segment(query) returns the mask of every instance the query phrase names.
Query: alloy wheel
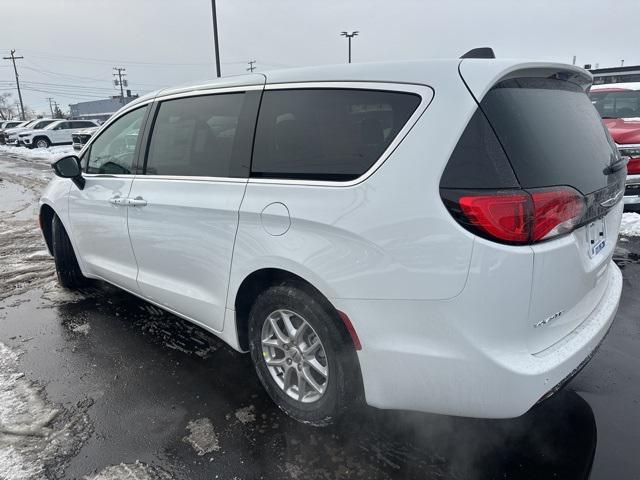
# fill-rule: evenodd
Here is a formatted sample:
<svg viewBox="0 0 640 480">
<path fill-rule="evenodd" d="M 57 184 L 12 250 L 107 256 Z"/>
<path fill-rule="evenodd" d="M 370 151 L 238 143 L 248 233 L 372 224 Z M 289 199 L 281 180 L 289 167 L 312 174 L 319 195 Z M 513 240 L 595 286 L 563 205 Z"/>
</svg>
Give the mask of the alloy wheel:
<svg viewBox="0 0 640 480">
<path fill-rule="evenodd" d="M 290 310 L 280 309 L 271 313 L 264 321 L 261 338 L 263 357 L 270 373 L 275 382 L 290 398 L 305 403 L 311 403 L 319 400 L 326 391 L 329 375 L 328 363 L 324 347 L 319 337 L 309 323 L 300 315 Z"/>
</svg>

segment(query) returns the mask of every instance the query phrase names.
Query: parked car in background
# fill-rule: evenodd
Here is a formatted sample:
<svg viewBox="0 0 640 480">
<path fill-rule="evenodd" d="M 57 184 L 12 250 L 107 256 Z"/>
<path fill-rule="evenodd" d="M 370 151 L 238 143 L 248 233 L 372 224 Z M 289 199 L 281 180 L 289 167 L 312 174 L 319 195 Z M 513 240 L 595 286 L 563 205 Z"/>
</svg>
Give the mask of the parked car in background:
<svg viewBox="0 0 640 480">
<path fill-rule="evenodd" d="M 56 121 L 56 119 L 36 119 L 23 126 L 13 128 L 5 130 L 6 143 L 9 145 L 19 146 L 19 133 L 23 133 L 29 130 L 35 130 L 42 129 L 48 125 Z"/>
<path fill-rule="evenodd" d="M 620 154 L 629 158 L 627 166 L 628 174 L 624 196 L 625 210 L 640 211 L 640 82 L 612 84 L 595 85 L 591 88 L 590 97 L 596 109 L 600 114 L 614 141 L 615 141 Z"/>
<path fill-rule="evenodd" d="M 31 122 L 29 121 L 4 121 L 0 129 L 0 144 L 5 144 L 6 142 L 5 134 L 5 130 L 17 127 L 21 127 Z"/>
<path fill-rule="evenodd" d="M 72 135 L 73 133 L 86 128 L 98 126 L 97 122 L 90 120 L 58 120 L 41 129 L 35 130 L 30 130 L 25 132 L 19 133 L 19 142 L 29 148 L 47 148 L 53 145 L 63 145 L 72 143 Z"/>
<path fill-rule="evenodd" d="M 83 147 L 91 137 L 98 129 L 100 127 L 91 127 L 76 131 L 72 135 L 72 143 L 74 150 L 78 151 L 82 149 Z"/>
<path fill-rule="evenodd" d="M 40 203 L 40 225 L 63 287 L 81 288 L 89 278 L 105 280 L 213 332 L 237 350 L 250 353 L 257 375 L 274 402 L 294 419 L 316 425 L 328 425 L 361 398 L 377 408 L 414 410 L 461 416 L 503 418 L 519 416 L 558 390 L 590 359 L 612 324 L 622 290 L 622 274 L 612 259 L 622 215 L 625 166 L 586 93 L 593 79 L 587 71 L 570 65 L 473 58 L 449 60 L 339 65 L 227 77 L 209 84 L 169 89 L 135 100 L 115 114 L 87 143 L 80 158 L 68 155 L 52 165 L 57 176 L 44 191 Z"/>
</svg>

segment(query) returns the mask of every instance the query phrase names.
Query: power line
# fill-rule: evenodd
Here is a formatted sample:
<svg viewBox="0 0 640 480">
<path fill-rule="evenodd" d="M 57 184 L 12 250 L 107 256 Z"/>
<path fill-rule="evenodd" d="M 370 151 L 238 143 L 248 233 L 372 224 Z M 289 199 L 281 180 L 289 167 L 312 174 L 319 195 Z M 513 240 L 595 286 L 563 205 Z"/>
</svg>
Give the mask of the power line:
<svg viewBox="0 0 640 480">
<path fill-rule="evenodd" d="M 15 76 L 16 84 L 18 92 L 21 110 L 21 116 L 22 114 L 21 120 L 25 120 L 25 115 L 23 102 L 20 87 L 19 81 L 19 77 L 15 61 L 17 59 L 23 59 L 23 56 L 15 57 L 15 51 L 13 48 L 11 51 L 10 57 L 3 57 L 3 59 L 8 60 L 12 60 Z"/>
<path fill-rule="evenodd" d="M 252 73 L 257 68 L 253 65 L 257 62 L 254 60 L 250 61 L 248 61 L 249 66 L 246 70 L 251 72 Z"/>
</svg>

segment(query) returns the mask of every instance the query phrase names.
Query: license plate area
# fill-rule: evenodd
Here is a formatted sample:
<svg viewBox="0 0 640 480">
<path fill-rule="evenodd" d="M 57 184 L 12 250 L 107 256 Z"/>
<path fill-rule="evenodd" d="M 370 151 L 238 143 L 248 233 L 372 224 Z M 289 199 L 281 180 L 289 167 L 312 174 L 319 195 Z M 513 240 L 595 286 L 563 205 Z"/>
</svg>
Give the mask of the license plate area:
<svg viewBox="0 0 640 480">
<path fill-rule="evenodd" d="M 586 229 L 587 235 L 587 244 L 589 257 L 592 258 L 599 254 L 606 246 L 606 224 L 603 218 L 600 218 L 588 224 Z"/>
</svg>

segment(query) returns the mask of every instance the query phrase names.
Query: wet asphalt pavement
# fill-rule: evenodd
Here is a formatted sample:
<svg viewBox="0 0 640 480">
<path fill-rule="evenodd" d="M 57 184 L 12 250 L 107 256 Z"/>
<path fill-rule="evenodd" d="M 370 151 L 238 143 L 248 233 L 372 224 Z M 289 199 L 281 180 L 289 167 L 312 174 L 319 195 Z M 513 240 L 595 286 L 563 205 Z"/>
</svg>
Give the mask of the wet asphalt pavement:
<svg viewBox="0 0 640 480">
<path fill-rule="evenodd" d="M 51 289 L 50 271 L 16 287 L 15 293 L 0 302 L 0 342 L 19 354 L 14 375 L 34 387 L 32 394 L 57 410 L 42 444 L 33 443 L 23 459 L 37 459 L 42 468 L 37 478 L 316 479 L 507 479 L 640 479 L 640 238 L 621 241 L 615 259 L 624 272 L 623 296 L 615 323 L 593 360 L 563 390 L 519 419 L 494 421 L 466 419 L 362 407 L 334 426 L 318 430 L 287 419 L 271 402 L 259 384 L 248 356 L 236 353 L 205 331 L 102 282 L 72 297 Z M 3 433 L 3 389 L 0 382 L 0 477 L 11 478 L 1 463 L 27 444 Z M 28 247 L 0 243 L 0 260 L 17 262 L 15 249 Z M 52 443 L 52 433 L 63 432 L 53 440 L 68 438 L 53 454 L 41 455 L 36 450 Z M 0 217 L 0 232 L 21 227 L 6 215 Z M 52 268 L 50 261 L 42 258 L 39 269 Z M 18 162 L 11 168 L 27 168 Z"/>
</svg>

